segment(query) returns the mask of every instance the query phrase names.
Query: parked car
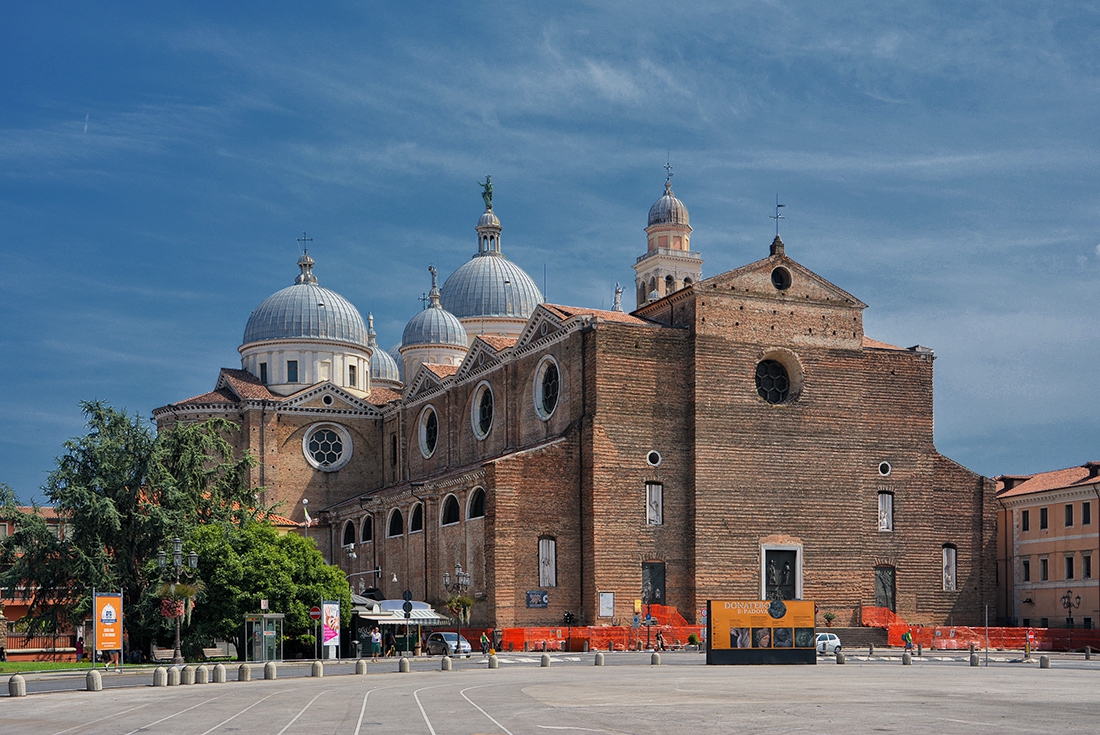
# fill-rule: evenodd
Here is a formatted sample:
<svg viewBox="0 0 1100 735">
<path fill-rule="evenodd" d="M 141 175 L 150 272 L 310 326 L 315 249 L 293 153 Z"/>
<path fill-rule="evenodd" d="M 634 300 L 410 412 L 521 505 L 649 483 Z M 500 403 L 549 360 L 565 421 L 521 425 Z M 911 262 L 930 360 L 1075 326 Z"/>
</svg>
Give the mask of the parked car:
<svg viewBox="0 0 1100 735">
<path fill-rule="evenodd" d="M 816 651 L 821 654 L 840 653 L 841 649 L 841 642 L 838 636 L 832 633 L 818 633 L 816 637 Z"/>
<path fill-rule="evenodd" d="M 455 655 L 456 651 L 456 645 L 460 645 L 459 655 L 465 654 L 468 658 L 472 651 L 471 645 L 464 636 L 460 638 L 456 632 L 435 632 L 430 634 L 427 640 L 427 653 L 430 655 Z"/>
</svg>

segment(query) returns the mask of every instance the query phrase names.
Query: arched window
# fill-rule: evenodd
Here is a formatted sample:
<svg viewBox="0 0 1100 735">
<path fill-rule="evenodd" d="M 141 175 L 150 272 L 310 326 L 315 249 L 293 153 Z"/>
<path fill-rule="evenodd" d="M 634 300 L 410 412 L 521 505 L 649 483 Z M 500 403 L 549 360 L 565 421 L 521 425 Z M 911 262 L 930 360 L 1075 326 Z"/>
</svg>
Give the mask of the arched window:
<svg viewBox="0 0 1100 735">
<path fill-rule="evenodd" d="M 373 516 L 367 515 L 361 521 L 361 532 L 360 539 L 361 543 L 371 542 L 373 539 Z"/>
<path fill-rule="evenodd" d="M 347 546 L 354 545 L 356 536 L 355 529 L 355 524 L 350 520 L 345 523 L 342 538 L 342 545 Z"/>
<path fill-rule="evenodd" d="M 457 499 L 454 495 L 448 495 L 444 501 L 442 509 L 441 520 L 441 525 L 449 525 L 458 523 L 460 519 L 459 505 Z"/>
<path fill-rule="evenodd" d="M 410 521 L 409 528 L 410 533 L 423 531 L 424 523 L 424 519 L 423 504 L 417 503 L 413 508 Z"/>
<path fill-rule="evenodd" d="M 666 295 L 671 294 L 675 289 L 673 276 L 669 275 L 665 279 L 665 291 Z"/>
<path fill-rule="evenodd" d="M 404 524 L 402 515 L 400 510 L 394 510 L 391 514 L 388 526 L 387 536 L 391 538 L 402 536 L 404 531 L 403 526 Z"/>
<path fill-rule="evenodd" d="M 467 515 L 468 519 L 481 518 L 485 517 L 485 491 L 481 488 L 476 488 L 471 495 L 469 502 L 469 507 Z"/>
</svg>

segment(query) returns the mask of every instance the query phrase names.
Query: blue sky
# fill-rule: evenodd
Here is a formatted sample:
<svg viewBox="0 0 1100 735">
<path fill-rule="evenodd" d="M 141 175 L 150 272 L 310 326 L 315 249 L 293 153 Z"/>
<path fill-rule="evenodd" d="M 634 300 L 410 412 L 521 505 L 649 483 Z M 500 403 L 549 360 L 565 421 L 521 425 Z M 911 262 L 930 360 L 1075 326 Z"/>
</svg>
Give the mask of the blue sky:
<svg viewBox="0 0 1100 735">
<path fill-rule="evenodd" d="M 1097 284 L 1100 273 L 1100 3 L 603 2 L 380 3 L 22 3 L 7 9 L 0 53 L 0 213 L 4 278 L 0 335 L 0 478 L 26 499 L 36 495 L 65 439 L 84 432 L 78 401 L 99 398 L 135 414 L 212 389 L 219 366 L 239 366 L 238 347 L 248 315 L 266 296 L 293 282 L 300 233 L 308 231 L 319 281 L 375 315 L 381 345 L 394 345 L 429 285 L 428 263 L 445 277 L 476 250 L 474 226 L 482 208 L 477 180 L 492 174 L 505 253 L 529 272 L 554 302 L 608 308 L 617 281 L 632 305 L 632 262 L 643 250 L 647 208 L 663 191 L 665 157 L 672 159 L 675 192 L 688 206 L 706 277 L 766 256 L 776 193 L 787 206 L 782 231 L 789 255 L 867 303 L 867 335 L 905 347 L 919 343 L 936 350 L 936 441 L 941 452 L 986 475 L 1034 472 L 1100 460 L 1100 328 Z"/>
</svg>

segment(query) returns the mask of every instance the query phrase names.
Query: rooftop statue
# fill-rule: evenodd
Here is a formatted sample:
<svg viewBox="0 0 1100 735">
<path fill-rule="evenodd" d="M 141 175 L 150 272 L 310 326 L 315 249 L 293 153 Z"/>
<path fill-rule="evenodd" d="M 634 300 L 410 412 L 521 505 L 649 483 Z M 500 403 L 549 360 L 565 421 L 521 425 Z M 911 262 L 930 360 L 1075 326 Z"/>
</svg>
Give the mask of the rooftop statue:
<svg viewBox="0 0 1100 735">
<path fill-rule="evenodd" d="M 487 175 L 485 182 L 477 182 L 483 188 L 482 197 L 488 210 L 492 208 L 493 188 L 491 181 L 491 176 Z"/>
</svg>

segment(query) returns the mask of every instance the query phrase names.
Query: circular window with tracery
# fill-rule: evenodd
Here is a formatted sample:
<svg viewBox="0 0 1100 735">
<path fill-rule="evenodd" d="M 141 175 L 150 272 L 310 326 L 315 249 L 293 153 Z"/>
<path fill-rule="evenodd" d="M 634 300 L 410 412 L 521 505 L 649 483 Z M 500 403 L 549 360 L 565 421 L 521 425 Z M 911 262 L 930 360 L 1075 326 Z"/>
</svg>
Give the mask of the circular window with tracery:
<svg viewBox="0 0 1100 735">
<path fill-rule="evenodd" d="M 786 367 L 778 361 L 769 359 L 760 361 L 756 366 L 755 380 L 758 393 L 761 398 L 770 404 L 780 404 L 786 402 L 790 394 L 790 379 Z"/>
<path fill-rule="evenodd" d="M 560 373 L 556 361 L 548 355 L 540 364 L 536 372 L 534 396 L 536 412 L 542 420 L 548 420 L 555 410 L 559 400 L 560 390 Z"/>
<path fill-rule="evenodd" d="M 321 424 L 310 427 L 303 438 L 303 453 L 309 464 L 318 470 L 328 472 L 339 470 L 351 460 L 353 446 L 350 434 L 341 426 L 334 424 Z"/>
<path fill-rule="evenodd" d="M 426 458 L 430 458 L 436 449 L 438 440 L 439 426 L 438 417 L 435 410 L 432 406 L 427 406 L 421 413 L 419 423 L 419 442 L 422 455 Z"/>
</svg>

